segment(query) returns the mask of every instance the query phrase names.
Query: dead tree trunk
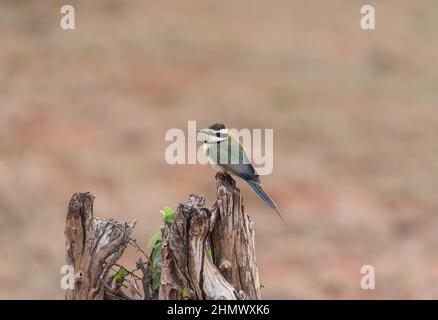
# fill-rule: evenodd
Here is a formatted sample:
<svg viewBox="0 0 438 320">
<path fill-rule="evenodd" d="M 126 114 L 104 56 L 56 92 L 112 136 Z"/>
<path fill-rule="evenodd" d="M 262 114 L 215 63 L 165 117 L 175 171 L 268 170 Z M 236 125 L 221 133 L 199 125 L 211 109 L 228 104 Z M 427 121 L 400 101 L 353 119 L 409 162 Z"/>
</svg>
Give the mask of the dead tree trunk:
<svg viewBox="0 0 438 320">
<path fill-rule="evenodd" d="M 114 220 L 106 220 L 93 217 L 93 208 L 94 196 L 89 193 L 76 193 L 71 197 L 67 215 L 65 232 L 66 238 L 66 261 L 67 265 L 72 266 L 74 271 L 74 289 L 68 289 L 66 292 L 66 299 L 71 300 L 105 299 L 109 295 L 116 294 L 117 288 L 107 287 L 111 282 L 108 276 L 110 268 L 116 263 L 129 243 L 129 239 L 136 222 L 132 220 L 126 223 L 120 223 Z"/>
<path fill-rule="evenodd" d="M 242 291 L 251 299 L 261 299 L 258 271 L 256 260 L 255 243 L 255 235 L 253 222 L 249 218 L 244 212 L 243 199 L 240 194 L 240 190 L 236 186 L 235 182 L 230 176 L 226 175 L 218 174 L 216 178 L 217 180 L 217 220 L 211 234 L 211 239 L 214 265 L 218 266 L 221 273 L 233 286 L 237 290 Z"/>
<path fill-rule="evenodd" d="M 159 299 L 182 299 L 184 290 L 189 292 L 189 298 L 198 299 L 261 299 L 260 287 L 255 254 L 255 235 L 252 222 L 244 212 L 243 201 L 233 179 L 227 175 L 219 173 L 215 176 L 217 180 L 217 202 L 209 209 L 203 207 L 205 202 L 204 196 L 191 196 L 189 201 L 180 205 L 177 210 L 175 220 L 170 227 L 165 227 L 163 234 L 162 262 L 161 281 Z"/>
<path fill-rule="evenodd" d="M 135 225 L 134 220 L 122 224 L 116 221 L 93 218 L 93 196 L 88 193 L 76 193 L 71 199 L 67 216 L 65 233 L 66 237 L 66 264 L 73 266 L 75 271 L 75 288 L 66 291 L 66 299 L 103 299 L 107 298 L 130 299 L 152 299 L 156 298 L 163 299 L 261 299 L 260 287 L 255 256 L 255 235 L 252 222 L 244 212 L 243 201 L 233 179 L 227 175 L 219 173 L 216 175 L 217 185 L 217 200 L 211 208 L 204 208 L 205 197 L 191 195 L 189 201 L 178 205 L 172 224 L 165 224 L 161 231 L 161 262 L 155 266 L 146 256 L 146 262 L 140 259 L 137 263 L 137 269 L 131 272 L 126 271 L 133 279 L 128 285 L 131 295 L 124 293 L 121 289 L 121 280 L 113 281 L 117 277 L 110 273 L 110 268 L 115 265 L 128 244 L 134 244 L 140 252 L 145 253 L 130 236 Z M 160 267 L 159 289 L 152 290 L 152 270 Z M 141 298 L 136 279 L 140 279 L 144 294 Z M 134 275 L 137 270 L 142 272 L 142 276 Z"/>
</svg>

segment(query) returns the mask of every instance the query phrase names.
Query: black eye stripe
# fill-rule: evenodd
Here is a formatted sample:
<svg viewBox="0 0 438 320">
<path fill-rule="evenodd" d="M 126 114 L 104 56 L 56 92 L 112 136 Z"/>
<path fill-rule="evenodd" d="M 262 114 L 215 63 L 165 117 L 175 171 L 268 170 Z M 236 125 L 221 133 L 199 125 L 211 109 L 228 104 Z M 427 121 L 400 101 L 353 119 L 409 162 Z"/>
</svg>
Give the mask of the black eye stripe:
<svg viewBox="0 0 438 320">
<path fill-rule="evenodd" d="M 211 132 L 207 132 L 204 134 L 211 136 L 218 137 L 216 138 L 227 139 L 228 137 L 228 133 L 226 132 L 215 131 Z"/>
</svg>

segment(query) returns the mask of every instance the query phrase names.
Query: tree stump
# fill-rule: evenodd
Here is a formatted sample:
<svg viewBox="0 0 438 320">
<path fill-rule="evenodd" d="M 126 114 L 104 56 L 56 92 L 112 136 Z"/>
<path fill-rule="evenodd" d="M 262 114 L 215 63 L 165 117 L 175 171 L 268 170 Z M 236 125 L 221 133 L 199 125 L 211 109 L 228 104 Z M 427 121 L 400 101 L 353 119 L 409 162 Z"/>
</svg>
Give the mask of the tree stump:
<svg viewBox="0 0 438 320">
<path fill-rule="evenodd" d="M 255 236 L 253 225 L 248 216 L 244 214 L 243 201 L 233 179 L 226 174 L 218 173 L 216 177 L 217 183 L 217 201 L 211 209 L 204 208 L 205 198 L 200 196 L 191 195 L 189 201 L 178 206 L 174 223 L 169 227 L 165 227 L 163 234 L 162 265 L 159 299 L 182 299 L 184 290 L 189 290 L 189 298 L 194 299 L 261 299 L 260 287 L 255 256 Z"/>
<path fill-rule="evenodd" d="M 93 217 L 93 208 L 94 196 L 89 193 L 76 193 L 71 197 L 67 215 L 65 232 L 66 238 L 66 261 L 67 265 L 72 266 L 75 274 L 74 285 L 75 289 L 67 289 L 66 294 L 66 299 L 71 300 L 91 300 L 107 298 L 105 294 L 109 295 L 114 294 L 110 288 L 104 287 L 111 282 L 108 278 L 109 268 L 116 263 L 129 243 L 130 236 L 137 221 L 133 220 L 125 223 L 120 223 L 114 220 L 106 220 Z"/>
<path fill-rule="evenodd" d="M 258 271 L 255 255 L 255 234 L 252 222 L 244 212 L 243 200 L 234 180 L 226 174 L 218 173 L 216 177 L 217 187 L 217 200 L 211 208 L 205 208 L 205 196 L 190 195 L 188 201 L 178 206 L 171 224 L 165 223 L 161 230 L 161 255 L 159 289 L 152 289 L 152 264 L 149 258 L 131 236 L 135 223 L 135 219 L 125 223 L 109 220 L 93 218 L 93 196 L 89 193 L 77 193 L 71 198 L 66 223 L 66 262 L 75 269 L 75 289 L 67 290 L 66 299 L 241 299 L 261 299 Z M 115 265 L 128 244 L 134 245 L 146 258 L 145 263 L 141 258 L 137 263 L 137 269 L 125 273 L 131 275 L 133 280 L 126 286 L 130 288 L 130 295 L 121 289 L 123 280 L 114 281 L 115 275 L 109 273 L 111 266 Z M 143 286 L 143 294 L 140 294 L 139 286 Z M 134 272 L 141 272 L 143 276 L 137 276 Z M 136 279 L 142 280 L 138 286 Z"/>
<path fill-rule="evenodd" d="M 242 291 L 251 299 L 261 299 L 258 271 L 256 260 L 254 224 L 244 212 L 243 199 L 240 194 L 240 190 L 236 186 L 235 181 L 229 176 L 224 174 L 218 173 L 216 177 L 217 181 L 217 220 L 211 234 L 211 239 L 214 265 L 218 266 L 220 272 L 233 286 L 237 290 Z"/>
</svg>

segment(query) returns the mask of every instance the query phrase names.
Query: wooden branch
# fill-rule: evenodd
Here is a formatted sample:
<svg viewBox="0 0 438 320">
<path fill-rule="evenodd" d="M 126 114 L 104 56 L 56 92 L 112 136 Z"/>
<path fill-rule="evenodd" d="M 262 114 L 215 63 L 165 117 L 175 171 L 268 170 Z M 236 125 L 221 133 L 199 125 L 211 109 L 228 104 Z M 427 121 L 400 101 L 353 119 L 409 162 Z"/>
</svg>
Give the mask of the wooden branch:
<svg viewBox="0 0 438 320">
<path fill-rule="evenodd" d="M 157 290 L 153 290 L 152 285 L 152 267 L 150 261 L 145 262 L 140 258 L 137 262 L 136 264 L 138 269 L 140 269 L 142 273 L 141 282 L 142 280 L 143 292 L 143 299 L 146 300 L 154 300 L 158 299 Z"/>
<path fill-rule="evenodd" d="M 66 239 L 66 264 L 74 267 L 75 277 L 75 288 L 66 290 L 66 299 L 71 300 L 78 300 L 76 299 L 89 300 L 102 299 L 106 298 L 105 291 L 111 291 L 105 289 L 105 285 L 109 283 L 108 275 L 109 269 L 119 259 L 129 242 L 130 236 L 137 221 L 133 220 L 125 223 L 120 223 L 114 220 L 106 220 L 93 217 L 93 208 L 94 196 L 89 193 L 77 193 L 72 196 L 68 209 L 65 231 Z"/>
</svg>

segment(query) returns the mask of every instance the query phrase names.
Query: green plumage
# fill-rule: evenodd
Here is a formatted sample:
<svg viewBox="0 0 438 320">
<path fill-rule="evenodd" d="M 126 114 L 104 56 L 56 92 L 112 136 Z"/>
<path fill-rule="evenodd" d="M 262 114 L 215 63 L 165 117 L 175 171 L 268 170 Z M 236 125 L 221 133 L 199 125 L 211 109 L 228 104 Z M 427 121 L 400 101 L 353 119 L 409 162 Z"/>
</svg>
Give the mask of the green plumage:
<svg viewBox="0 0 438 320">
<path fill-rule="evenodd" d="M 229 134 L 227 139 L 223 140 L 213 141 L 208 142 L 206 141 L 204 145 L 206 153 L 210 160 L 212 165 L 218 170 L 238 177 L 246 184 L 257 193 L 257 194 L 269 207 L 274 209 L 283 221 L 285 222 L 273 200 L 265 193 L 261 186 L 259 177 L 249 160 L 243 147 L 233 135 Z"/>
</svg>

